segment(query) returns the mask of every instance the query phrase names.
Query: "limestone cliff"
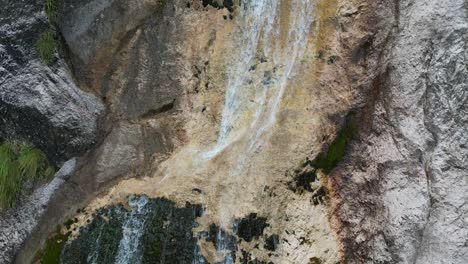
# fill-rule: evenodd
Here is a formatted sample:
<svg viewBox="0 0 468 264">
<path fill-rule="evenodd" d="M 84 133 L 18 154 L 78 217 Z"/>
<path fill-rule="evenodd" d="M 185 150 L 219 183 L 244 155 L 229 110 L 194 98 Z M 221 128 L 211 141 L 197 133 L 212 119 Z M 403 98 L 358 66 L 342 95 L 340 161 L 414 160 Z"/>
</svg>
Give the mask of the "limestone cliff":
<svg viewBox="0 0 468 264">
<path fill-rule="evenodd" d="M 468 223 L 467 112 L 468 70 L 467 66 L 468 6 L 464 0 L 397 0 L 391 1 L 345 0 L 65 0 L 57 2 L 58 17 L 48 25 L 43 1 L 6 1 L 0 15 L 0 114 L 0 137 L 27 140 L 42 148 L 58 167 L 71 158 L 50 182 L 38 187 L 33 194 L 24 193 L 18 207 L 0 210 L 0 263 L 207 263 L 468 263 Z M 56 47 L 51 65 L 41 62 L 34 43 L 41 32 L 51 27 L 55 34 Z"/>
</svg>

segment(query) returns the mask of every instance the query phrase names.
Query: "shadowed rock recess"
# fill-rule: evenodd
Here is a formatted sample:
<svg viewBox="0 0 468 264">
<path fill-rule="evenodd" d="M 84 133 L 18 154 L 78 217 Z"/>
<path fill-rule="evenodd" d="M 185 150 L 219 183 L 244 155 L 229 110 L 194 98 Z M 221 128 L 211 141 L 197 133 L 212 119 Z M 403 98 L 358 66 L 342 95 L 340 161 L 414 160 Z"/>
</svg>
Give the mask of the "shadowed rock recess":
<svg viewBox="0 0 468 264">
<path fill-rule="evenodd" d="M 36 0 L 4 0 L 0 14 L 0 139 L 29 143 L 44 152 L 58 171 L 51 180 L 26 181 L 14 208 L 0 208 L 0 264 L 124 264 L 156 263 L 175 264 L 395 264 L 467 264 L 468 260 L 468 3 L 462 0 Z M 0 149 L 0 175 L 8 182 L 10 161 Z M 14 164 L 23 170 L 34 168 L 34 164 L 23 159 Z"/>
</svg>

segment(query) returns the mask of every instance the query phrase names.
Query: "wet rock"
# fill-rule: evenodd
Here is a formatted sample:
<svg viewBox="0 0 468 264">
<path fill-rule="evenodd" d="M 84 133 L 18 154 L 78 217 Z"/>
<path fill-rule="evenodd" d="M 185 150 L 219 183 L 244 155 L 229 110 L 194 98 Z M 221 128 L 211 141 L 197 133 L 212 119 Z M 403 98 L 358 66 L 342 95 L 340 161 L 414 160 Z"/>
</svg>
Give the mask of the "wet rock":
<svg viewBox="0 0 468 264">
<path fill-rule="evenodd" d="M 150 208 L 151 216 L 146 224 L 145 232 L 142 238 L 143 252 L 143 263 L 154 263 L 159 261 L 163 261 L 169 263 L 192 263 L 196 260 L 199 261 L 204 258 L 195 252 L 199 252 L 196 240 L 192 231 L 192 228 L 196 227 L 195 219 L 200 216 L 201 206 L 197 205 L 188 205 L 184 208 L 177 208 L 173 203 L 166 200 L 156 200 L 149 204 Z"/>
<path fill-rule="evenodd" d="M 131 262 L 139 260 L 143 263 L 192 263 L 196 260 L 200 263 L 206 263 L 199 250 L 192 230 L 196 225 L 195 219 L 201 216 L 201 206 L 188 204 L 181 208 L 176 207 L 174 203 L 165 199 L 149 199 L 143 196 L 130 197 L 129 203 L 132 208 L 129 210 L 120 205 L 99 210 L 91 223 L 87 226 L 81 229 L 78 238 L 65 245 L 61 257 L 61 263 L 88 263 L 90 259 L 100 263 L 115 263 L 122 260 Z"/>
<path fill-rule="evenodd" d="M 228 9 L 231 12 L 233 12 L 236 4 L 237 0 L 201 0 L 203 4 L 204 7 L 211 6 L 215 8 L 221 9 L 224 8 Z M 239 5 L 238 3 L 237 5 Z"/>
<path fill-rule="evenodd" d="M 279 243 L 279 236 L 276 234 L 274 234 L 266 238 L 264 248 L 270 251 L 274 251 L 276 250 Z"/>
<path fill-rule="evenodd" d="M 233 251 L 233 252 L 237 251 L 237 244 L 238 242 L 236 237 L 232 235 L 228 232 L 214 224 L 211 224 L 209 229 L 208 236 L 205 240 L 214 244 L 216 250 L 219 251 L 226 250 Z"/>
<path fill-rule="evenodd" d="M 264 230 L 268 225 L 266 221 L 268 220 L 264 217 L 257 217 L 257 214 L 253 213 L 244 218 L 236 220 L 234 226 L 235 232 L 237 236 L 241 238 L 247 242 L 251 242 L 254 239 L 256 239 L 262 235 Z"/>
<path fill-rule="evenodd" d="M 242 257 L 240 259 L 240 263 L 245 264 L 273 264 L 273 262 L 269 262 L 257 260 L 258 259 L 253 258 L 251 254 L 243 250 L 240 252 L 242 253 Z"/>
<path fill-rule="evenodd" d="M 123 225 L 126 217 L 130 212 L 121 206 L 114 207 L 101 209 L 93 220 L 87 227 L 80 230 L 80 236 L 75 240 L 70 243 L 65 244 L 60 257 L 60 263 L 64 264 L 81 263 L 88 263 L 88 259 L 94 261 L 97 263 L 110 264 L 114 263 L 119 249 L 119 243 L 123 236 Z"/>
</svg>

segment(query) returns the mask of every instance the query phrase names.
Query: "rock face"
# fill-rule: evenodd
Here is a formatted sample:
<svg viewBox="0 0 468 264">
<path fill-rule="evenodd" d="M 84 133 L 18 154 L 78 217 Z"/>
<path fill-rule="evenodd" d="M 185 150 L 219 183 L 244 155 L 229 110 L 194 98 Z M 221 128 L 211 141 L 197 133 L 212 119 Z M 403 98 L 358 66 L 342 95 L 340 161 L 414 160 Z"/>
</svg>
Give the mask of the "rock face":
<svg viewBox="0 0 468 264">
<path fill-rule="evenodd" d="M 468 7 L 464 0 L 409 0 L 405 1 L 365 0 L 254 0 L 233 1 L 178 0 L 170 1 L 148 0 L 63 0 L 58 25 L 70 71 L 58 56 L 51 67 L 44 66 L 36 58 L 33 38 L 47 26 L 40 6 L 30 3 L 9 3 L 2 16 L 2 59 L 0 102 L 0 136 L 18 135 L 27 138 L 46 149 L 56 159 L 82 153 L 101 135 L 103 139 L 77 160 L 76 171 L 44 204 L 40 219 L 24 224 L 28 218 L 22 216 L 18 224 L 24 232 L 13 243 L 3 242 L 9 252 L 1 257 L 10 263 L 20 244 L 28 237 L 15 259 L 16 263 L 30 263 L 57 226 L 71 219 L 77 219 L 72 228 L 65 228 L 60 232 L 74 231 L 57 256 L 61 263 L 84 263 L 91 259 L 98 263 L 154 263 L 166 257 L 175 263 L 331 263 L 468 263 L 467 150 L 467 69 Z M 96 97 L 101 97 L 107 111 L 101 127 L 95 125 L 104 108 Z M 24 19 L 12 24 L 12 10 L 20 10 Z M 7 222 L 0 219 L 0 227 L 16 220 L 11 216 Z"/>
<path fill-rule="evenodd" d="M 468 88 L 466 63 L 468 51 L 468 11 L 466 1 L 415 1 L 400 1 L 395 18 L 395 31 L 389 43 L 388 53 L 383 61 L 381 74 L 374 81 L 363 111 L 360 139 L 353 144 L 348 158 L 332 175 L 333 187 L 336 192 L 334 214 L 338 221 L 337 229 L 343 244 L 345 263 L 468 263 L 468 224 L 466 216 L 468 212 L 467 151 L 466 140 L 468 103 L 466 95 Z"/>
<path fill-rule="evenodd" d="M 98 98 L 89 93 L 84 92 L 77 87 L 65 63 L 56 57 L 50 67 L 42 63 L 36 51 L 36 42 L 40 34 L 48 29 L 48 24 L 43 5 L 37 1 L 7 1 L 0 13 L 0 64 L 0 137 L 19 139 L 31 142 L 42 150 L 57 164 L 61 163 L 74 156 L 82 154 L 95 143 L 97 136 L 98 118 L 102 114 L 104 107 Z"/>
<path fill-rule="evenodd" d="M 176 43 L 181 41 L 181 36 L 177 30 L 176 25 L 173 19 L 174 11 L 172 7 L 165 8 L 165 1 L 159 0 L 154 1 L 140 0 L 131 2 L 123 0 L 78 1 L 64 1 L 62 21 L 59 26 L 69 50 L 74 71 L 80 84 L 99 93 L 109 105 L 112 112 L 124 119 L 134 119 L 145 115 L 152 115 L 172 109 L 174 103 L 181 93 L 181 85 L 177 78 L 181 69 L 180 65 L 177 61 L 180 56 Z"/>
</svg>

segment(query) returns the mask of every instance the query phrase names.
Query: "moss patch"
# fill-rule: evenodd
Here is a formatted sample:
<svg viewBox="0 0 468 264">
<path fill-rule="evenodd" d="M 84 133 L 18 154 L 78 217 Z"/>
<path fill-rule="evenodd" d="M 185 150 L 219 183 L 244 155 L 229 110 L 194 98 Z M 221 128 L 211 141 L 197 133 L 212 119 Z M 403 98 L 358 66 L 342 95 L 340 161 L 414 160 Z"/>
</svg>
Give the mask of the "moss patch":
<svg viewBox="0 0 468 264">
<path fill-rule="evenodd" d="M 315 205 L 325 202 L 327 194 L 327 190 L 323 186 L 314 189 L 310 183 L 314 182 L 318 180 L 317 174 L 317 170 L 322 170 L 325 174 L 329 174 L 345 156 L 347 147 L 351 141 L 357 137 L 358 131 L 357 119 L 355 114 L 353 112 L 347 116 L 344 126 L 338 133 L 335 139 L 324 152 L 320 153 L 314 160 L 308 160 L 303 164 L 304 170 L 302 171 L 298 171 L 293 181 L 289 182 L 289 189 L 300 194 L 304 191 L 313 192 L 312 201 Z"/>
<path fill-rule="evenodd" d="M 61 251 L 60 264 L 90 263 L 90 259 L 99 264 L 112 264 L 116 262 L 116 258 L 119 252 L 119 246 L 124 234 L 124 227 L 130 219 L 139 219 L 143 225 L 139 239 L 138 252 L 133 252 L 130 262 L 138 258 L 143 264 L 150 263 L 192 263 L 196 257 L 200 263 L 205 263 L 201 256 L 192 230 L 196 225 L 195 219 L 201 215 L 201 206 L 188 204 L 182 208 L 177 207 L 173 202 L 165 199 L 149 199 L 141 211 L 130 211 L 121 205 L 112 206 L 99 210 L 91 223 L 87 226 L 80 229 L 78 237 L 57 250 Z M 129 225 L 133 228 L 137 227 Z"/>
<path fill-rule="evenodd" d="M 40 34 L 36 42 L 36 48 L 37 52 L 43 63 L 47 65 L 51 65 L 53 61 L 54 55 L 55 45 L 56 47 L 55 38 L 55 26 L 57 23 L 59 16 L 59 0 L 45 0 L 44 5 L 45 12 L 47 16 L 49 23 L 49 29 L 46 31 Z"/>
<path fill-rule="evenodd" d="M 337 136 L 335 140 L 331 143 L 327 151 L 322 153 L 317 157 L 313 163 L 313 166 L 317 169 L 322 169 L 328 175 L 338 163 L 338 162 L 342 160 L 345 154 L 346 148 L 349 142 L 356 137 L 358 129 L 357 122 L 353 114 L 348 116 L 345 127 L 339 131 Z"/>
<path fill-rule="evenodd" d="M 60 230 L 60 226 L 59 228 L 58 226 L 56 235 L 52 237 L 46 241 L 46 244 L 43 250 L 38 252 L 36 256 L 36 260 L 39 260 L 39 263 L 44 264 L 59 264 L 60 262 L 60 257 L 62 249 L 67 241 L 70 234 L 69 232 L 65 234 L 62 234 Z"/>
<path fill-rule="evenodd" d="M 97 215 L 94 219 L 88 226 L 84 227 L 80 230 L 80 235 L 74 240 L 66 244 L 63 248 L 60 263 L 66 264 L 77 263 L 88 263 L 88 258 L 92 258 L 96 263 L 103 264 L 109 264 L 114 263 L 118 250 L 119 243 L 123 235 L 123 231 L 122 226 L 125 220 L 125 215 L 131 213 L 120 205 L 118 206 L 105 208 L 98 211 Z"/>
</svg>

